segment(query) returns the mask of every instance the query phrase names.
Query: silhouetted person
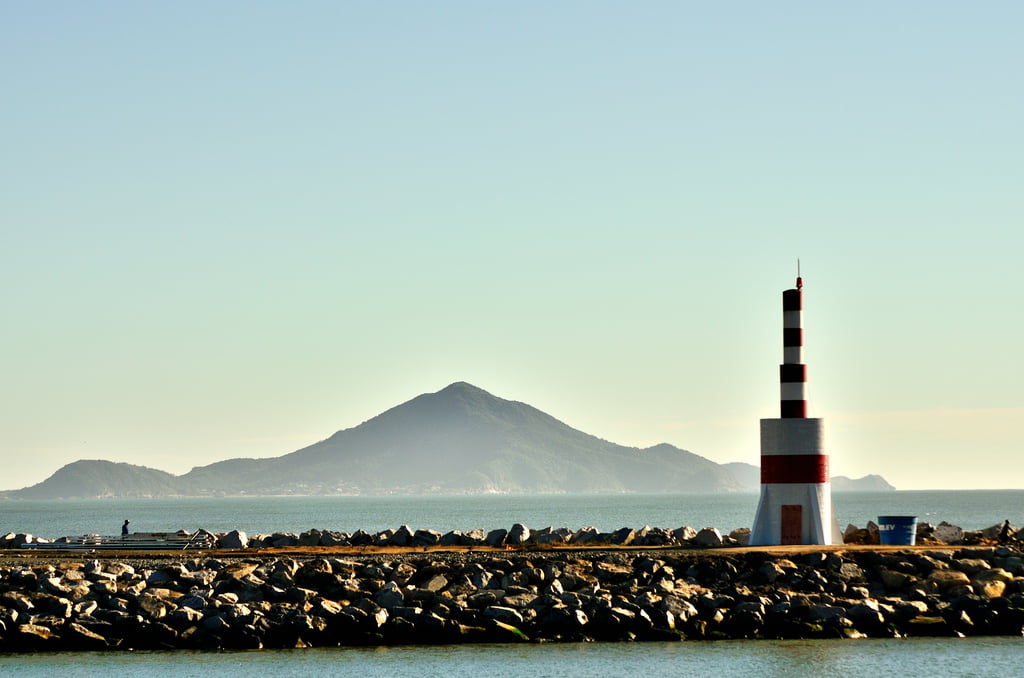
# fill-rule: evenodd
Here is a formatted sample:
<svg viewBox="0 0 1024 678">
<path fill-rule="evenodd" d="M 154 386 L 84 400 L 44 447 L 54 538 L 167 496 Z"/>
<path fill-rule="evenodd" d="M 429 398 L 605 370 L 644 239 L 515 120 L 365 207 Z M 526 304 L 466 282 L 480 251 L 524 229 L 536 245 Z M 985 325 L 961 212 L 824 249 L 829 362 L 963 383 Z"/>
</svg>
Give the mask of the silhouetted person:
<svg viewBox="0 0 1024 678">
<path fill-rule="evenodd" d="M 999 534 L 999 544 L 1005 544 L 1009 541 L 1011 529 L 1010 526 L 1010 521 L 1007 519 L 1003 524 Z"/>
<path fill-rule="evenodd" d="M 127 536 L 129 533 L 129 527 L 130 520 L 126 519 L 123 524 L 121 528 L 121 532 L 122 536 Z"/>
</svg>

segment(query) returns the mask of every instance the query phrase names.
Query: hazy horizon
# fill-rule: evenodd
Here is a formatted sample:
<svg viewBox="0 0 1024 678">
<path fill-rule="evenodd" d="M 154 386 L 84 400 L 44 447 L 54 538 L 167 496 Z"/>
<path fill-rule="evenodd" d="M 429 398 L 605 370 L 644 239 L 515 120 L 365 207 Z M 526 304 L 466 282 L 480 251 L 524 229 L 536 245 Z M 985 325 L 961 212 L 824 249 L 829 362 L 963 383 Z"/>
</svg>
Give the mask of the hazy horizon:
<svg viewBox="0 0 1024 678">
<path fill-rule="evenodd" d="M 0 404 L 0 447 L 7 490 L 30 486 L 79 458 L 127 462 L 180 474 L 221 459 L 284 455 L 455 381 L 467 381 L 503 398 L 527 403 L 580 430 L 629 447 L 669 443 L 718 462 L 759 462 L 758 419 L 777 415 L 782 296 L 802 262 L 810 414 L 824 418 L 833 475 L 881 475 L 900 490 L 1022 488 L 1021 423 L 1024 419 L 1023 269 L 1024 95 L 1019 87 L 1024 6 L 1004 1 L 970 7 L 948 1 L 838 6 L 807 2 L 733 4 L 562 2 L 541 5 L 274 3 L 7 3 L 3 8 L 0 201 L 4 382 Z"/>
<path fill-rule="evenodd" d="M 534 494 L 548 494 L 544 491 L 526 492 L 509 490 L 508 492 L 486 492 L 482 491 L 478 492 L 468 491 L 455 491 L 451 493 L 458 495 L 465 494 L 507 494 L 511 495 Z M 79 459 L 69 463 L 74 463 L 78 461 L 105 461 L 115 463 L 130 463 L 128 462 L 119 462 L 107 459 L 93 460 L 83 460 Z M 417 394 L 417 395 L 402 403 L 395 404 L 395 408 L 400 407 L 424 394 Z M 399 496 L 417 496 L 419 493 L 403 491 L 398 493 Z M 864 474 L 866 475 L 850 478 L 853 480 L 859 480 L 871 475 L 876 475 L 880 476 L 883 474 Z M 615 492 L 609 491 L 609 494 L 633 493 L 635 491 L 623 490 Z M 297 450 L 289 450 L 278 455 L 270 455 L 270 458 L 286 455 Z M 934 490 L 940 490 L 951 489 L 949 488 L 919 488 L 925 491 Z M 375 496 L 378 494 L 374 492 L 359 492 L 360 495 L 364 494 L 368 496 Z M 0 488 L 0 492 L 10 490 L 22 489 L 24 488 Z M 221 461 L 226 461 L 223 459 L 214 459 L 207 463 L 209 464 Z M 453 384 L 446 386 L 445 389 L 439 389 L 439 391 L 447 389 L 459 382 L 453 382 Z M 1012 490 L 1018 488 L 988 488 L 998 490 L 1003 489 Z M 843 474 L 832 473 L 832 477 L 842 476 Z M 979 488 L 956 488 L 959 489 L 971 490 Z M 350 428 L 354 428 L 362 424 L 358 424 L 351 427 L 346 427 L 346 429 Z M 470 384 L 471 387 L 480 388 L 480 387 L 474 384 Z M 502 397 L 496 394 L 490 394 L 500 398 Z M 166 469 L 160 469 L 158 468 L 155 470 L 166 471 Z M 319 441 L 314 441 L 309 444 L 311 445 Z M 279 496 L 271 494 L 265 496 Z M 543 413 L 553 416 L 552 413 Z M 602 494 L 596 491 L 591 493 Z M 179 476 L 184 474 L 172 474 Z M 384 415 L 387 411 L 380 413 Z M 753 464 L 754 466 L 758 466 L 760 464 Z M 897 490 L 904 489 L 896 487 Z M 509 400 L 511 399 L 505 398 L 503 400 Z M 283 496 L 292 496 L 290 495 L 280 495 Z M 204 466 L 208 464 L 202 464 L 201 466 Z M 54 469 L 55 472 L 60 469 Z M 436 492 L 428 494 L 437 494 Z M 446 492 L 442 492 L 441 494 L 446 494 Z M 251 495 L 255 497 L 260 495 Z M 554 418 L 559 419 L 556 415 Z M 584 434 L 589 432 L 583 431 Z M 617 441 L 609 441 L 614 443 Z M 661 445 L 665 443 L 657 443 Z M 146 465 L 138 465 L 142 467 Z M 753 492 L 757 490 L 749 490 Z M 647 449 L 654 446 L 649 446 Z M 146 467 L 149 468 L 156 468 L 154 467 Z M 387 408 L 389 410 L 394 408 Z M 49 477 L 50 473 L 46 475 Z M 320 496 L 315 494 L 313 496 Z M 524 404 L 529 405 L 529 403 Z"/>
</svg>

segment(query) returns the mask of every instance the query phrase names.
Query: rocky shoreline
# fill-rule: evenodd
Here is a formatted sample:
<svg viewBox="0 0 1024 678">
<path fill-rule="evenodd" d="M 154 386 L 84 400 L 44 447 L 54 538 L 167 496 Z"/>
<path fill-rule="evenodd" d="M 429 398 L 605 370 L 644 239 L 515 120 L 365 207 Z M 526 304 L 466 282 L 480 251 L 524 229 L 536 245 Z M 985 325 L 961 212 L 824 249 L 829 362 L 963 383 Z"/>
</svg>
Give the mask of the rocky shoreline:
<svg viewBox="0 0 1024 678">
<path fill-rule="evenodd" d="M 387 547 L 408 548 L 451 547 L 554 547 L 571 546 L 590 547 L 602 545 L 647 547 L 670 546 L 716 547 L 721 546 L 746 546 L 750 536 L 750 528 L 740 528 L 723 535 L 716 527 L 706 527 L 700 530 L 685 526 L 674 529 L 646 526 L 639 529 L 624 527 L 612 532 L 602 532 L 591 526 L 575 530 L 548 527 L 534 531 L 519 522 L 509 529 L 475 530 L 441 532 L 429 529 L 414 529 L 406 525 L 373 533 L 358 530 L 352 533 L 323 529 L 313 529 L 297 534 L 289 532 L 249 535 L 240 529 L 217 534 L 202 530 L 192 533 L 182 530 L 172 535 L 160 533 L 162 539 L 170 538 L 222 549 L 247 549 L 305 547 Z M 1005 535 L 1002 523 L 980 530 L 969 531 L 944 521 L 936 525 L 921 521 L 916 526 L 916 543 L 932 545 L 979 545 L 998 539 L 1018 542 L 1016 531 L 1010 527 Z M 106 540 L 124 543 L 121 537 L 101 537 L 92 534 L 77 538 L 61 537 L 53 540 L 24 533 L 9 532 L 0 537 L 0 549 L 14 549 L 24 547 L 53 548 L 97 543 Z M 843 531 L 843 542 L 849 544 L 880 544 L 879 526 L 870 520 L 864 528 L 851 524 Z M 141 535 L 137 533 L 127 537 L 131 542 Z"/>
<path fill-rule="evenodd" d="M 365 554 L 350 548 L 308 555 L 218 551 L 162 557 L 8 553 L 0 567 L 0 651 L 171 649 L 240 649 L 437 643 L 622 641 L 995 635 L 1020 636 L 1024 630 L 1024 555 L 1014 546 L 922 547 L 891 550 L 861 546 L 799 549 L 784 554 L 770 549 L 705 548 L 527 549 L 505 551 L 439 550 Z"/>
</svg>

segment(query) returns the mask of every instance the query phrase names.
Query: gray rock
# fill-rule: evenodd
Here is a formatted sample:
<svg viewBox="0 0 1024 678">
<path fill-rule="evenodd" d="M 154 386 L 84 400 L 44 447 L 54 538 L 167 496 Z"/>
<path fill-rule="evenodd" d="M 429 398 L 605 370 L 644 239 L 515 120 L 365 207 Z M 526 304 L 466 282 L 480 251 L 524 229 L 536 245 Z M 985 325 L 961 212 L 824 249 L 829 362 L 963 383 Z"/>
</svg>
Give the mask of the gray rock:
<svg viewBox="0 0 1024 678">
<path fill-rule="evenodd" d="M 987 558 L 962 558 L 954 560 L 951 564 L 954 568 L 969 575 L 974 575 L 984 570 L 992 569 Z"/>
<path fill-rule="evenodd" d="M 269 537 L 270 546 L 277 548 L 298 546 L 299 542 L 298 536 L 292 533 L 283 532 L 285 533 L 275 533 Z"/>
<path fill-rule="evenodd" d="M 918 601 L 901 601 L 896 604 L 893 610 L 896 619 L 900 621 L 906 621 L 920 616 L 925 615 L 929 612 L 929 605 L 923 601 Z"/>
<path fill-rule="evenodd" d="M 491 585 L 492 581 L 500 581 L 500 578 L 496 577 L 486 570 L 480 570 L 467 575 L 471 585 L 479 589 L 492 588 Z"/>
<path fill-rule="evenodd" d="M 266 573 L 265 577 L 267 581 L 280 586 L 285 587 L 294 585 L 294 579 L 295 575 L 299 569 L 299 564 L 295 561 L 291 559 L 274 560 L 269 566 L 265 568 Z"/>
<path fill-rule="evenodd" d="M 39 615 L 64 619 L 70 619 L 73 613 L 73 604 L 67 598 L 43 593 L 38 593 L 33 596 L 33 607 L 31 611 L 32 615 Z"/>
<path fill-rule="evenodd" d="M 405 602 L 404 596 L 402 591 L 394 581 L 386 583 L 383 588 L 376 592 L 373 597 L 374 602 L 382 608 L 389 609 L 404 606 Z"/>
<path fill-rule="evenodd" d="M 204 617 L 203 611 L 190 606 L 181 606 L 167 614 L 165 621 L 174 627 L 183 630 L 191 626 L 198 624 Z"/>
<path fill-rule="evenodd" d="M 506 593 L 503 590 L 488 589 L 479 591 L 467 597 L 466 602 L 469 607 L 477 609 L 483 609 L 495 605 L 503 599 Z"/>
<path fill-rule="evenodd" d="M 64 580 L 59 577 L 50 577 L 42 579 L 39 587 L 49 593 L 60 596 L 70 596 L 72 593 L 72 587 L 67 584 Z"/>
<path fill-rule="evenodd" d="M 421 529 L 416 531 L 412 538 L 411 545 L 414 547 L 425 547 L 438 545 L 442 536 L 440 532 L 428 529 Z"/>
<path fill-rule="evenodd" d="M 559 532 L 549 532 L 545 534 L 539 535 L 534 539 L 534 543 L 541 544 L 541 545 L 548 544 L 568 543 L 568 538 L 563 534 Z"/>
<path fill-rule="evenodd" d="M 784 569 L 776 562 L 770 560 L 764 562 L 758 567 L 757 571 L 764 579 L 768 584 L 774 584 L 777 579 L 785 575 Z"/>
<path fill-rule="evenodd" d="M 229 622 L 224 617 L 217 615 L 213 615 L 202 618 L 204 619 L 199 624 L 205 631 L 216 634 L 223 634 L 228 632 L 231 627 Z"/>
<path fill-rule="evenodd" d="M 329 620 L 334 618 L 343 613 L 344 607 L 340 603 L 324 598 L 319 598 L 314 604 L 310 611 L 310 613 Z"/>
<path fill-rule="evenodd" d="M 546 635 L 558 637 L 563 636 L 575 637 L 582 633 L 589 621 L 588 617 L 583 610 L 559 604 L 542 610 L 536 618 L 537 627 Z"/>
<path fill-rule="evenodd" d="M 62 635 L 63 639 L 69 648 L 74 650 L 95 651 L 108 649 L 110 645 L 106 638 L 92 631 L 78 623 L 72 622 L 65 626 Z"/>
<path fill-rule="evenodd" d="M 249 548 L 264 548 L 272 546 L 271 539 L 271 535 L 257 533 L 249 537 Z"/>
<path fill-rule="evenodd" d="M 552 532 L 552 528 L 553 527 L 549 526 L 538 530 L 532 530 L 531 535 L 529 541 L 534 542 L 541 536 L 550 534 Z"/>
<path fill-rule="evenodd" d="M 9 642 L 14 643 L 13 647 L 32 650 L 41 649 L 50 645 L 50 640 L 56 636 L 50 628 L 40 625 L 31 623 L 27 623 L 15 627 L 9 635 Z"/>
<path fill-rule="evenodd" d="M 694 544 L 702 546 L 721 546 L 724 542 L 721 534 L 716 528 L 710 527 L 705 527 L 697 533 L 697 535 L 691 540 Z"/>
<path fill-rule="evenodd" d="M 146 617 L 150 619 L 159 619 L 165 616 L 177 607 L 157 595 L 145 594 L 136 598 L 136 604 L 139 611 Z"/>
<path fill-rule="evenodd" d="M 596 527 L 588 526 L 580 529 L 571 536 L 570 543 L 586 544 L 598 541 L 599 537 L 599 533 Z"/>
<path fill-rule="evenodd" d="M 675 540 L 671 532 L 665 528 L 645 526 L 638 534 L 638 539 L 641 544 L 647 546 L 662 546 L 672 544 Z"/>
<path fill-rule="evenodd" d="M 684 622 L 698 615 L 698 611 L 694 605 L 688 600 L 680 596 L 672 595 L 667 595 L 663 597 L 659 607 L 664 610 L 671 612 L 674 616 L 677 622 Z"/>
<path fill-rule="evenodd" d="M 730 532 L 728 536 L 740 546 L 747 546 L 749 543 L 751 532 L 751 528 L 739 528 Z"/>
<path fill-rule="evenodd" d="M 689 526 L 683 526 L 676 529 L 672 532 L 673 537 L 676 542 L 682 543 L 690 541 L 697 536 L 697 531 L 693 528 Z"/>
<path fill-rule="evenodd" d="M 326 547 L 341 546 L 349 546 L 350 543 L 346 534 L 344 533 L 331 530 L 324 530 L 321 535 L 320 542 L 321 545 Z"/>
<path fill-rule="evenodd" d="M 492 605 L 483 610 L 483 614 L 485 618 L 493 619 L 499 622 L 517 627 L 523 624 L 524 620 L 522 614 L 517 610 L 511 607 L 497 606 Z"/>
<path fill-rule="evenodd" d="M 479 528 L 464 532 L 460 541 L 460 545 L 469 546 L 483 545 L 485 543 L 485 534 L 483 530 Z"/>
<path fill-rule="evenodd" d="M 152 572 L 147 576 L 146 581 L 147 586 L 158 586 L 175 582 L 175 576 L 171 573 L 164 570 L 157 570 Z"/>
<path fill-rule="evenodd" d="M 845 582 L 853 582 L 863 580 L 864 573 L 860 566 L 855 563 L 847 562 L 842 562 L 839 568 L 838 574 L 840 579 Z"/>
<path fill-rule="evenodd" d="M 604 640 L 614 640 L 627 639 L 634 631 L 634 627 L 644 628 L 643 620 L 646 619 L 647 627 L 653 626 L 649 617 L 644 614 L 642 618 L 636 611 L 622 607 L 597 607 L 590 616 L 592 621 L 588 626 L 588 630 L 592 630 L 596 638 Z"/>
<path fill-rule="evenodd" d="M 354 546 L 367 546 L 373 544 L 375 540 L 373 536 L 360 529 L 351 534 L 348 541 Z"/>
<path fill-rule="evenodd" d="M 522 610 L 532 606 L 538 600 L 539 596 L 535 594 L 523 592 L 510 595 L 506 595 L 502 600 L 503 605 L 511 608 Z"/>
<path fill-rule="evenodd" d="M 495 547 L 499 547 L 505 544 L 505 541 L 508 534 L 507 530 L 501 528 L 490 531 L 487 535 L 485 541 L 488 546 Z"/>
<path fill-rule="evenodd" d="M 964 532 L 962 528 L 943 521 L 936 526 L 932 536 L 939 541 L 943 543 L 953 545 L 962 543 L 964 536 Z"/>
<path fill-rule="evenodd" d="M 880 537 L 880 531 L 878 525 L 872 521 L 868 521 L 866 527 L 869 537 L 870 543 L 879 543 Z"/>
<path fill-rule="evenodd" d="M 612 532 L 611 541 L 612 544 L 624 546 L 632 544 L 636 537 L 636 534 L 634 530 L 628 527 L 623 527 Z"/>
<path fill-rule="evenodd" d="M 934 570 L 928 576 L 927 581 L 930 587 L 941 594 L 948 594 L 953 591 L 969 585 L 970 580 L 967 574 L 958 570 L 948 569 L 943 570 Z"/>
<path fill-rule="evenodd" d="M 439 545 L 444 546 L 455 546 L 460 545 L 464 535 L 459 530 L 452 530 L 442 535 L 438 541 Z"/>
<path fill-rule="evenodd" d="M 573 535 L 573 531 L 566 527 L 559 527 L 551 530 L 551 535 L 557 535 L 562 537 L 564 542 L 567 544 Z"/>
<path fill-rule="evenodd" d="M 980 531 L 982 536 L 987 539 L 998 539 L 1001 533 L 1003 522 L 999 523 L 983 529 Z M 1011 525 L 1011 533 L 1014 531 Z"/>
<path fill-rule="evenodd" d="M 879 569 L 878 574 L 879 579 L 887 591 L 900 591 L 907 587 L 917 583 L 917 578 L 905 572 L 889 569 L 884 567 Z"/>
<path fill-rule="evenodd" d="M 810 610 L 809 617 L 810 621 L 820 623 L 835 623 L 841 620 L 845 616 L 845 612 L 844 608 L 838 606 L 824 605 L 813 605 Z"/>
<path fill-rule="evenodd" d="M 260 565 L 254 562 L 238 562 L 221 567 L 216 577 L 216 581 L 236 580 L 240 580 L 254 572 Z"/>
<path fill-rule="evenodd" d="M 449 583 L 448 579 L 441 574 L 435 574 L 421 584 L 421 588 L 434 592 L 440 591 L 447 587 Z"/>
<path fill-rule="evenodd" d="M 520 545 L 530 541 L 531 532 L 529 528 L 520 523 L 515 523 L 507 534 L 506 537 L 505 543 L 511 545 Z"/>
<path fill-rule="evenodd" d="M 321 545 L 322 531 L 315 529 L 311 529 L 300 534 L 298 538 L 298 546 L 317 546 Z"/>
<path fill-rule="evenodd" d="M 411 564 L 406 562 L 401 562 L 390 572 L 390 580 L 401 586 L 405 586 L 417 573 L 416 567 Z"/>
<path fill-rule="evenodd" d="M 331 557 L 326 559 L 333 573 L 350 577 L 354 577 L 363 568 L 363 563 L 356 561 Z"/>
<path fill-rule="evenodd" d="M 412 545 L 414 532 L 408 525 L 401 525 L 391 536 L 387 541 L 387 546 L 406 547 Z"/>
<path fill-rule="evenodd" d="M 404 591 L 405 600 L 407 604 L 413 604 L 419 607 L 426 607 L 428 603 L 432 602 L 436 596 L 435 592 L 425 588 L 412 588 Z"/>
</svg>

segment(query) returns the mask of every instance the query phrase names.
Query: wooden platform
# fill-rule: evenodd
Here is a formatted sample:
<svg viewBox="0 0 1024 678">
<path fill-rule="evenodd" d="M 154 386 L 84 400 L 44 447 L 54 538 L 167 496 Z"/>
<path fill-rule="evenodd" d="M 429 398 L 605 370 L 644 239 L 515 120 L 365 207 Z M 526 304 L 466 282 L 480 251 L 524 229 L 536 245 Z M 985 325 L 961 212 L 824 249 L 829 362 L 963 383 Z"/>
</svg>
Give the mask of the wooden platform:
<svg viewBox="0 0 1024 678">
<path fill-rule="evenodd" d="M 216 546 L 216 538 L 204 529 L 191 534 L 184 531 L 169 533 L 145 532 L 131 533 L 127 535 L 105 536 L 90 534 L 74 537 L 64 537 L 54 541 L 41 543 L 36 542 L 21 544 L 23 549 L 69 550 L 137 550 L 144 551 L 209 549 Z"/>
</svg>

